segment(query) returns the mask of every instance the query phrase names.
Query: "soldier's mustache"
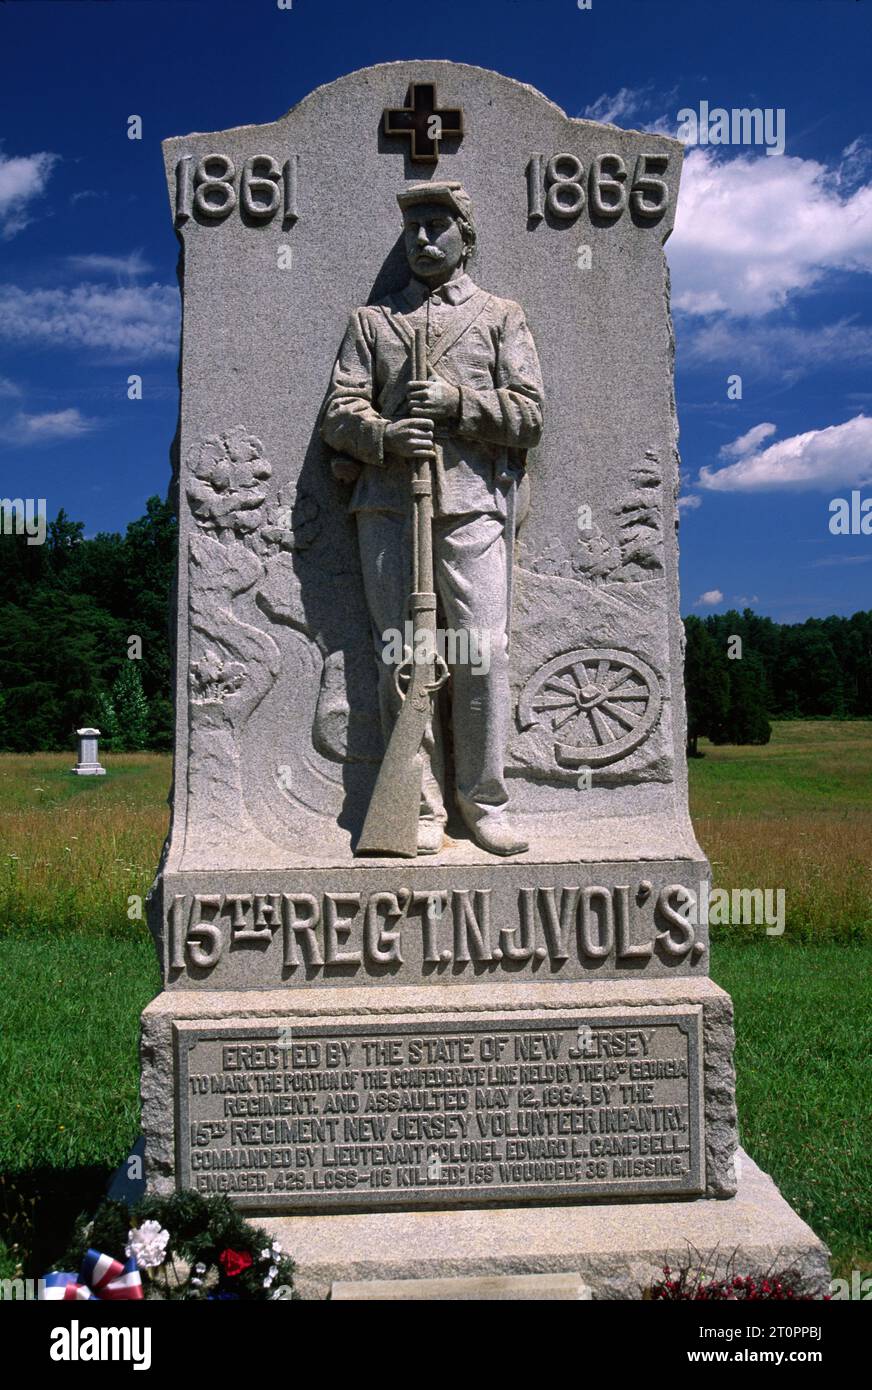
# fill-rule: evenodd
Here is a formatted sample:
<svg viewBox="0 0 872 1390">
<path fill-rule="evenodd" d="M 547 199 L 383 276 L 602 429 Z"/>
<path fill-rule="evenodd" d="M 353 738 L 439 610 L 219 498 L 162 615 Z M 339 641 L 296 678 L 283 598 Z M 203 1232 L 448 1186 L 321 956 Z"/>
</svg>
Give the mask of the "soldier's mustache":
<svg viewBox="0 0 872 1390">
<path fill-rule="evenodd" d="M 434 261 L 441 261 L 445 259 L 445 254 L 435 246 L 427 245 L 419 250 L 419 255 Z"/>
</svg>

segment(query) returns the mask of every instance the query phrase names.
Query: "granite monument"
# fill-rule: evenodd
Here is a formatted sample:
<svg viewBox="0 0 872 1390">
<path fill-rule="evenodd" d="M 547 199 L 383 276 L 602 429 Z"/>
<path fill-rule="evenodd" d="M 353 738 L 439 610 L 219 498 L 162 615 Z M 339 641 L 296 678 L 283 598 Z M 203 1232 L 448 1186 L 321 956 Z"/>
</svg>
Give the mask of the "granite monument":
<svg viewBox="0 0 872 1390">
<path fill-rule="evenodd" d="M 164 988 L 142 1017 L 143 1110 L 149 1186 L 220 1192 L 277 1223 L 316 1293 L 336 1278 L 579 1271 L 598 1297 L 627 1291 L 662 1234 L 666 1252 L 686 1221 L 723 1228 L 737 1187 L 731 1000 L 710 978 L 704 890 L 710 872 L 688 818 L 676 534 L 678 466 L 668 274 L 662 248 L 674 221 L 683 147 L 670 138 L 570 118 L 534 89 L 480 68 L 438 61 L 382 64 L 317 89 L 276 123 L 168 139 L 164 147 L 184 298 L 179 429 L 172 454 L 180 525 L 176 655 L 176 745 L 171 828 L 149 904 Z M 632 1203 L 606 1278 L 585 1245 L 594 1212 Z M 768 1247 L 763 1216 L 744 1244 L 761 1261 Z M 795 1236 L 813 1281 L 826 1259 Z"/>
</svg>

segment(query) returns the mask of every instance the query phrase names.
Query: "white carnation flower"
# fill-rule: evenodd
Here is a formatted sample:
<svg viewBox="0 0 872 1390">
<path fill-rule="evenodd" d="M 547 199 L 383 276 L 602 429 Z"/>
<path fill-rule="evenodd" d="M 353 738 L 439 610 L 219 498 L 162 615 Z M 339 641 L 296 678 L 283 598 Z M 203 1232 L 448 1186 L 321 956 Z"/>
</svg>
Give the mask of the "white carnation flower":
<svg viewBox="0 0 872 1390">
<path fill-rule="evenodd" d="M 128 1242 L 125 1248 L 126 1257 L 135 1259 L 139 1269 L 157 1268 L 165 1262 L 166 1250 L 170 1237 L 169 1232 L 161 1227 L 158 1221 L 146 1220 L 138 1227 L 128 1231 Z"/>
</svg>

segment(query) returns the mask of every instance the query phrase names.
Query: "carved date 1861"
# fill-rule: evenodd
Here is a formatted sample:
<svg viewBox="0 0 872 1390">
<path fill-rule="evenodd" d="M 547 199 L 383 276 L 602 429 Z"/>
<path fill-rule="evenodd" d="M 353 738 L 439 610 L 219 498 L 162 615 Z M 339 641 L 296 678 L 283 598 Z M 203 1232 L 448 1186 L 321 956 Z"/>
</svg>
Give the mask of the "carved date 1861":
<svg viewBox="0 0 872 1390">
<path fill-rule="evenodd" d="M 175 224 L 180 227 L 192 216 L 212 222 L 222 221 L 238 207 L 242 216 L 256 222 L 269 222 L 281 210 L 283 227 L 291 226 L 298 220 L 297 199 L 297 172 L 298 156 L 292 155 L 280 165 L 271 155 L 256 154 L 246 159 L 238 176 L 233 159 L 222 153 L 208 153 L 195 162 L 194 156 L 184 155 L 176 164 L 176 193 Z"/>
</svg>

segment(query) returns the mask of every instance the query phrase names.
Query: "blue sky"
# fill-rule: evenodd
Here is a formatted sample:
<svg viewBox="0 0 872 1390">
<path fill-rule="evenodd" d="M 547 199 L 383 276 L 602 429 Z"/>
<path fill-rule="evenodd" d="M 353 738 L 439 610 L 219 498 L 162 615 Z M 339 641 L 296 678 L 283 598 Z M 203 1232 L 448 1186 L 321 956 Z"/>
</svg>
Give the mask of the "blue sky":
<svg viewBox="0 0 872 1390">
<path fill-rule="evenodd" d="M 177 249 L 165 189 L 159 141 L 168 135 L 274 120 L 316 85 L 373 62 L 420 57 L 450 58 L 493 68 L 538 87 L 570 113 L 676 133 L 684 109 L 758 107 L 784 110 L 786 152 L 768 157 L 762 145 L 689 146 L 675 232 L 668 246 L 678 341 L 677 386 L 685 492 L 682 531 L 682 611 L 704 613 L 747 604 L 784 622 L 872 607 L 872 536 L 829 534 L 831 498 L 872 495 L 872 122 L 869 110 L 872 0 L 594 0 L 589 11 L 572 0 L 448 0 L 414 6 L 386 0 L 294 0 L 289 10 L 270 0 L 5 0 L 0 15 L 0 496 L 46 497 L 50 516 L 61 506 L 93 532 L 125 527 L 153 493 L 165 493 L 177 405 Z M 127 376 L 143 375 L 144 399 L 127 401 Z M 142 116 L 143 139 L 126 138 L 131 114 Z M 741 376 L 741 399 L 728 399 L 728 378 Z"/>
</svg>

